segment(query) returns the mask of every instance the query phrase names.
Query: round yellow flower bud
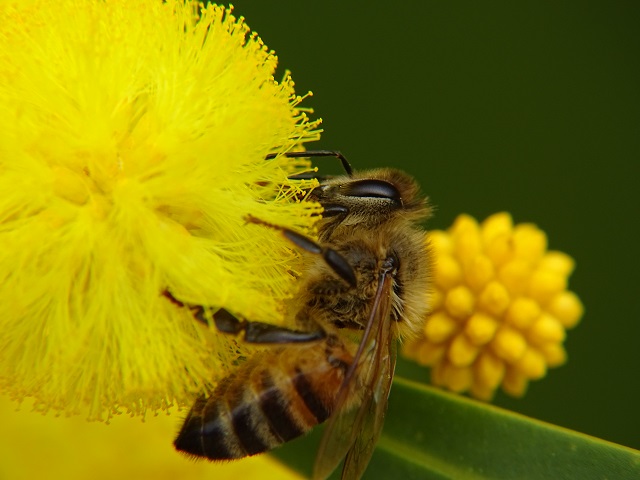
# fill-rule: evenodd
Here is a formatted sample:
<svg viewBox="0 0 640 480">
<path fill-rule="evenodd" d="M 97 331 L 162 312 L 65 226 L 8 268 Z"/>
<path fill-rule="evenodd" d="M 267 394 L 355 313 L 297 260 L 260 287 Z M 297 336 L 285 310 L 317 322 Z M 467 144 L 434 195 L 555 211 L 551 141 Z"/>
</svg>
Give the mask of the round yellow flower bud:
<svg viewBox="0 0 640 480">
<path fill-rule="evenodd" d="M 532 224 L 514 225 L 508 213 L 497 213 L 480 224 L 468 215 L 460 215 L 449 230 L 431 232 L 435 264 L 432 315 L 426 320 L 423 337 L 406 344 L 405 354 L 419 363 L 432 366 L 432 383 L 459 392 L 468 392 L 479 399 L 490 400 L 498 386 L 511 395 L 519 396 L 525 393 L 529 381 L 543 378 L 549 368 L 559 366 L 567 360 L 563 345 L 567 329 L 576 326 L 584 312 L 578 296 L 566 290 L 568 279 L 574 268 L 574 260 L 562 252 L 547 251 L 547 235 Z"/>
<path fill-rule="evenodd" d="M 455 333 L 458 328 L 457 322 L 444 312 L 440 311 L 435 313 L 428 318 L 425 324 L 424 331 L 425 337 L 433 343 L 440 343 L 450 338 Z"/>
<path fill-rule="evenodd" d="M 468 264 L 465 270 L 465 281 L 474 292 L 480 292 L 487 284 L 487 283 L 493 279 L 495 275 L 495 269 L 493 264 L 487 256 L 482 255 L 478 255 Z"/>
<path fill-rule="evenodd" d="M 451 316 L 457 319 L 465 319 L 473 312 L 474 306 L 474 296 L 468 287 L 461 285 L 451 289 L 447 294 L 445 300 L 445 309 Z"/>
<path fill-rule="evenodd" d="M 541 310 L 536 301 L 530 298 L 522 297 L 518 297 L 512 301 L 505 315 L 505 319 L 508 323 L 521 330 L 525 330 L 529 328 L 538 317 L 540 316 Z"/>
<path fill-rule="evenodd" d="M 572 328 L 577 324 L 583 313 L 583 306 L 576 294 L 569 291 L 565 291 L 558 294 L 552 298 L 547 308 L 550 313 L 561 322 L 565 328 Z"/>
<path fill-rule="evenodd" d="M 454 366 L 461 367 L 465 367 L 471 365 L 475 359 L 479 351 L 478 347 L 471 342 L 464 334 L 459 334 L 452 341 L 448 350 L 448 359 Z"/>
<path fill-rule="evenodd" d="M 495 333 L 499 325 L 498 319 L 481 312 L 475 312 L 466 323 L 465 332 L 474 345 L 484 345 L 494 338 Z"/>
<path fill-rule="evenodd" d="M 458 262 L 451 256 L 444 254 L 442 256 L 437 258 L 437 268 L 434 277 L 434 281 L 436 285 L 444 290 L 447 290 L 459 284 L 462 279 L 462 270 Z"/>
</svg>

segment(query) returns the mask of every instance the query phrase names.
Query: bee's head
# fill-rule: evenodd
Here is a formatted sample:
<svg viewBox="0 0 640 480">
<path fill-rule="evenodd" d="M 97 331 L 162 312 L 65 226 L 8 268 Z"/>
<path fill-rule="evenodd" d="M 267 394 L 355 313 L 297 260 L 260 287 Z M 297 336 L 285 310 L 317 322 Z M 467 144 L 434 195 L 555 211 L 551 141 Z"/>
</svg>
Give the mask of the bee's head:
<svg viewBox="0 0 640 480">
<path fill-rule="evenodd" d="M 388 221 L 395 217 L 412 217 L 416 220 L 426 217 L 428 213 L 426 202 L 419 194 L 419 188 L 413 178 L 403 172 L 392 169 L 381 169 L 369 171 L 357 172 L 348 177 L 338 177 L 324 182 L 311 193 L 310 200 L 317 201 L 323 205 L 324 209 L 323 217 L 329 219 L 333 217 L 342 225 L 352 225 L 375 226 Z"/>
</svg>

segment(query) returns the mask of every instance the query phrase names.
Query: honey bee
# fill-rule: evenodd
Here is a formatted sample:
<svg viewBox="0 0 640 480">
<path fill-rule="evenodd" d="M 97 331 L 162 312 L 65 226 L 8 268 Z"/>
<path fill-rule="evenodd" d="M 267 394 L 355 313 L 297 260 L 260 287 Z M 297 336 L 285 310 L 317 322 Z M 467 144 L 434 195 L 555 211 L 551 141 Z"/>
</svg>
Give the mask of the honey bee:
<svg viewBox="0 0 640 480">
<path fill-rule="evenodd" d="M 412 336 L 420 330 L 427 315 L 430 262 L 425 231 L 418 224 L 430 215 L 430 209 L 415 180 L 401 171 L 389 169 L 355 172 L 339 152 L 330 151 L 288 152 L 289 157 L 335 156 L 341 160 L 346 175 L 322 180 L 309 194 L 309 199 L 320 203 L 324 209 L 318 224 L 318 241 L 293 231 L 249 216 L 247 222 L 278 230 L 296 247 L 309 257 L 308 268 L 299 280 L 299 293 L 290 306 L 299 329 L 290 329 L 238 318 L 222 308 L 212 316 L 219 331 L 243 336 L 244 342 L 273 345 L 249 359 L 218 384 L 215 389 L 195 402 L 174 443 L 177 450 L 214 460 L 242 458 L 272 449 L 307 432 L 316 425 L 327 421 L 314 468 L 314 479 L 326 478 L 344 458 L 342 479 L 359 479 L 367 466 L 382 428 L 395 365 L 397 339 Z M 196 318 L 205 322 L 203 307 L 192 307 Z"/>
</svg>

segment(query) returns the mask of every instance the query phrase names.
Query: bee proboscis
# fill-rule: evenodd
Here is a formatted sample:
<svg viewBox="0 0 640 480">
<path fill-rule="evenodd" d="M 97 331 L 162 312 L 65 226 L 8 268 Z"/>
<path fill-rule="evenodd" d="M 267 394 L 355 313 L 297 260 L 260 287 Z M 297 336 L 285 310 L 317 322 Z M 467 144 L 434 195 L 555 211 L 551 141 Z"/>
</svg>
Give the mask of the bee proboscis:
<svg viewBox="0 0 640 480">
<path fill-rule="evenodd" d="M 244 342 L 274 345 L 249 359 L 218 384 L 214 390 L 196 400 L 174 443 L 178 450 L 215 460 L 241 458 L 269 450 L 305 433 L 317 424 L 327 421 L 314 468 L 314 478 L 326 478 L 344 458 L 342 478 L 355 479 L 362 477 L 382 428 L 395 365 L 396 339 L 414 335 L 420 330 L 427 315 L 430 262 L 425 232 L 419 223 L 430 215 L 430 210 L 414 179 L 401 171 L 388 169 L 354 172 L 341 154 L 333 151 L 287 152 L 289 157 L 336 156 L 342 161 L 346 175 L 322 180 L 309 196 L 310 200 L 319 202 L 324 208 L 316 241 L 291 230 L 248 216 L 248 223 L 278 230 L 310 258 L 308 267 L 299 280 L 300 290 L 290 309 L 299 328 L 294 330 L 259 322 L 240 319 L 222 308 L 212 315 L 218 329 L 228 334 L 243 334 Z M 203 307 L 192 307 L 198 319 L 204 321 Z"/>
</svg>

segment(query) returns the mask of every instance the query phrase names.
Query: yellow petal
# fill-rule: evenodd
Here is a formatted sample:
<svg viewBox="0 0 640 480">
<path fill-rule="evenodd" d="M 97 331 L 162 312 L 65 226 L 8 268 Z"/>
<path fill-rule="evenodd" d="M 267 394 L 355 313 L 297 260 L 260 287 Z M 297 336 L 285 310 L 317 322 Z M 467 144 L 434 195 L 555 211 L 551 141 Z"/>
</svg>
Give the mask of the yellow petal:
<svg viewBox="0 0 640 480">
<path fill-rule="evenodd" d="M 458 334 L 451 343 L 448 350 L 448 358 L 452 365 L 459 367 L 466 367 L 472 364 L 479 352 L 478 347 L 469 341 L 469 339 L 463 334 Z"/>
<path fill-rule="evenodd" d="M 498 328 L 499 324 L 497 319 L 481 312 L 475 312 L 467 322 L 465 328 L 465 333 L 471 342 L 476 345 L 483 345 L 489 342 L 494 336 Z"/>
<path fill-rule="evenodd" d="M 568 276 L 571 274 L 575 267 L 575 262 L 570 256 L 562 252 L 556 251 L 550 251 L 545 254 L 539 264 L 539 268 L 555 272 L 561 275 Z"/>
<path fill-rule="evenodd" d="M 546 343 L 537 347 L 544 356 L 549 367 L 556 367 L 561 365 L 565 363 L 567 359 L 567 354 L 562 344 L 558 343 Z"/>
<path fill-rule="evenodd" d="M 519 397 L 523 396 L 526 392 L 528 385 L 528 381 L 527 377 L 516 369 L 511 368 L 506 370 L 507 371 L 502 383 L 502 387 L 504 391 L 510 395 L 515 397 Z"/>
<path fill-rule="evenodd" d="M 431 315 L 427 320 L 424 327 L 424 334 L 428 340 L 434 343 L 440 343 L 451 337 L 459 328 L 458 323 L 452 318 L 442 311 L 438 311 Z"/>
<path fill-rule="evenodd" d="M 565 276 L 550 270 L 536 270 L 532 275 L 529 281 L 528 292 L 529 295 L 540 303 L 544 305 L 555 295 L 566 289 L 567 285 L 567 281 Z"/>
<path fill-rule="evenodd" d="M 448 255 L 444 255 L 436 258 L 435 265 L 434 282 L 436 286 L 445 291 L 459 284 L 462 280 L 462 269 L 458 261 Z"/>
<path fill-rule="evenodd" d="M 495 277 L 495 269 L 493 264 L 489 258 L 483 255 L 478 255 L 471 261 L 466 264 L 464 271 L 464 275 L 466 282 L 470 287 L 470 288 L 476 292 L 481 291 L 486 285 L 490 281 Z"/>
<path fill-rule="evenodd" d="M 516 296 L 525 294 L 530 282 L 531 274 L 532 270 L 530 262 L 517 258 L 504 263 L 501 267 L 498 273 L 498 278 L 505 286 L 512 295 Z"/>
<path fill-rule="evenodd" d="M 476 380 L 478 384 L 482 386 L 483 390 L 494 390 L 499 386 L 503 379 L 506 370 L 504 362 L 488 351 L 483 351 L 479 356 L 474 366 L 474 370 L 476 375 Z"/>
<path fill-rule="evenodd" d="M 513 239 L 514 251 L 516 256 L 531 262 L 537 262 L 544 254 L 547 248 L 547 239 L 545 233 L 532 224 L 519 224 L 514 228 Z"/>
<path fill-rule="evenodd" d="M 503 234 L 491 239 L 485 246 L 485 254 L 489 257 L 496 267 L 499 267 L 513 258 L 512 238 L 510 234 Z"/>
<path fill-rule="evenodd" d="M 454 250 L 455 255 L 460 261 L 464 265 L 473 260 L 482 250 L 482 244 L 479 231 L 477 225 L 471 226 L 459 227 L 457 234 L 454 238 L 455 241 Z M 466 231 L 462 234 L 465 227 Z"/>
<path fill-rule="evenodd" d="M 471 387 L 473 379 L 473 371 L 468 367 L 456 367 L 448 363 L 444 370 L 444 379 L 446 387 L 452 391 L 460 393 L 466 391 Z"/>
<path fill-rule="evenodd" d="M 479 226 L 477 221 L 471 216 L 467 214 L 460 214 L 454 221 L 452 226 L 449 231 L 456 242 L 460 237 L 472 236 L 480 233 Z"/>
<path fill-rule="evenodd" d="M 453 253 L 453 241 L 450 235 L 444 231 L 438 230 L 433 230 L 428 233 L 428 244 L 431 248 L 434 254 L 438 257 L 445 255 L 449 255 Z"/>
<path fill-rule="evenodd" d="M 553 316 L 547 313 L 543 313 L 535 322 L 527 334 L 527 338 L 533 343 L 539 345 L 547 343 L 558 343 L 564 341 L 566 333 L 561 323 Z"/>
<path fill-rule="evenodd" d="M 537 302 L 529 298 L 523 297 L 518 297 L 511 303 L 505 315 L 506 321 L 513 326 L 521 330 L 527 330 L 541 314 L 541 310 Z"/>
<path fill-rule="evenodd" d="M 510 214 L 506 212 L 500 212 L 487 217 L 482 223 L 482 238 L 485 245 L 489 245 L 498 237 L 510 236 L 512 234 L 513 226 L 512 218 Z"/>
<path fill-rule="evenodd" d="M 434 365 L 441 360 L 444 356 L 446 352 L 446 346 L 442 344 L 437 344 L 424 341 L 420 346 L 417 352 L 417 362 L 422 365 L 430 366 Z"/>
<path fill-rule="evenodd" d="M 496 335 L 491 344 L 494 353 L 500 358 L 504 360 L 508 363 L 514 363 L 520 359 L 525 352 L 527 347 L 527 343 L 523 335 L 516 330 L 509 328 L 502 328 Z"/>
<path fill-rule="evenodd" d="M 546 366 L 547 368 L 546 360 L 542 353 L 533 348 L 528 348 L 522 357 L 513 366 L 529 379 L 540 379 L 546 375 Z"/>
<path fill-rule="evenodd" d="M 447 293 L 445 301 L 445 307 L 448 314 L 457 319 L 464 319 L 470 315 L 473 311 L 474 305 L 474 296 L 470 290 L 465 286 L 461 285 L 453 288 Z"/>
<path fill-rule="evenodd" d="M 495 393 L 495 389 L 489 388 L 480 382 L 476 377 L 470 389 L 470 392 L 473 397 L 486 402 L 490 402 L 493 398 Z"/>
<path fill-rule="evenodd" d="M 554 296 L 551 300 L 547 308 L 548 312 L 560 321 L 561 324 L 566 328 L 573 328 L 580 320 L 584 312 L 584 308 L 580 300 L 576 294 L 570 291 L 563 291 Z"/>
<path fill-rule="evenodd" d="M 501 315 L 507 308 L 509 306 L 510 298 L 508 291 L 500 282 L 492 281 L 485 288 L 481 293 L 478 300 L 478 308 L 495 316 Z"/>
</svg>

